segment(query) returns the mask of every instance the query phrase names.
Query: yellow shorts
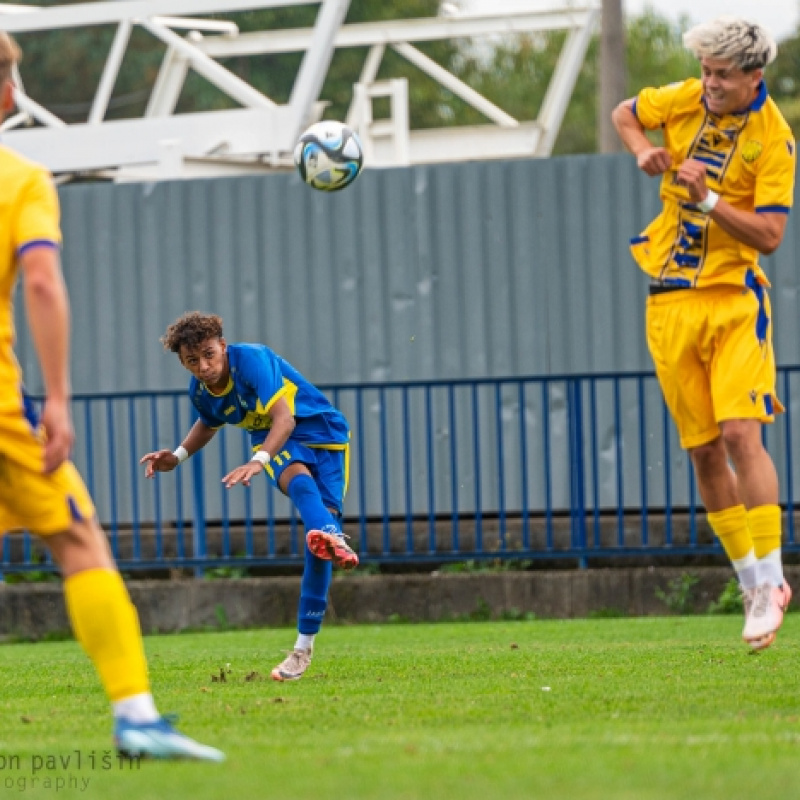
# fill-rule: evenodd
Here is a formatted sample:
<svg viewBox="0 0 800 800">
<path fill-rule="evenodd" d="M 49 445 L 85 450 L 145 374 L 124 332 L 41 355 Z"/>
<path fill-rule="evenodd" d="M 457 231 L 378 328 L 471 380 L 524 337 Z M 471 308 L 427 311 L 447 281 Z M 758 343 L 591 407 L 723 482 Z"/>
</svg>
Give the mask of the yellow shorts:
<svg viewBox="0 0 800 800">
<path fill-rule="evenodd" d="M 41 438 L 31 427 L 24 414 L 0 415 L 0 534 L 23 529 L 41 535 L 49 535 L 66 531 L 72 522 L 92 518 L 95 513 L 94 505 L 78 472 L 71 462 L 64 463 L 54 473 L 47 475 L 42 474 L 43 446 Z"/>
<path fill-rule="evenodd" d="M 731 287 L 713 287 L 652 295 L 648 298 L 646 320 L 648 344 L 667 405 L 677 425 L 682 447 L 690 449 L 712 441 L 720 435 L 719 422 L 735 419 L 756 419 L 762 422 L 773 422 L 775 414 L 784 410 L 775 394 L 776 371 L 773 347 L 770 305 L 766 290 L 759 286 L 756 290 Z"/>
</svg>

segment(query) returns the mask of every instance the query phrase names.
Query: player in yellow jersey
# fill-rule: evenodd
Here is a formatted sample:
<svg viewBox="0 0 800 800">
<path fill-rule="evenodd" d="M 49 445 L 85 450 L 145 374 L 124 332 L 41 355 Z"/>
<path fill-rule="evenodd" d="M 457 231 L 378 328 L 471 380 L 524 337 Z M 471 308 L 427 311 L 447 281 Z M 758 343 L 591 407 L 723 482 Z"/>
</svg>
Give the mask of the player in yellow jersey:
<svg viewBox="0 0 800 800">
<path fill-rule="evenodd" d="M 646 319 L 648 343 L 665 399 L 678 428 L 682 446 L 689 450 L 710 524 L 732 562 L 742 588 L 745 607 L 744 639 L 756 650 L 772 644 L 792 594 L 783 576 L 781 557 L 781 514 L 776 470 L 762 443 L 762 426 L 783 409 L 776 396 L 768 281 L 758 262 L 759 254 L 771 254 L 781 244 L 793 196 L 795 144 L 790 128 L 766 90 L 762 71 L 776 56 L 777 46 L 763 27 L 735 17 L 722 17 L 690 29 L 683 42 L 700 61 L 701 78 L 645 90 L 616 107 L 612 119 L 622 140 L 646 175 L 661 176 L 662 213 L 630 244 L 634 258 L 651 280 Z M 659 129 L 663 131 L 663 147 L 653 144 L 644 131 Z"/>
<path fill-rule="evenodd" d="M 113 707 L 115 744 L 120 753 L 168 758 L 179 757 L 221 761 L 224 755 L 179 733 L 157 712 L 150 689 L 138 618 L 115 564 L 91 500 L 78 473 L 68 459 L 73 442 L 68 371 L 69 306 L 59 262 L 60 236 L 58 198 L 48 172 L 0 145 L 0 399 L 0 534 L 26 528 L 41 537 L 62 573 L 66 603 L 74 634 L 93 662 Z M 12 293 L 18 271 L 22 277 L 24 302 L 29 326 L 43 376 L 46 394 L 40 422 L 22 388 L 22 376 L 13 352 Z M 12 70 L 20 51 L 9 35 L 0 31 L 0 120 L 14 108 Z"/>
</svg>

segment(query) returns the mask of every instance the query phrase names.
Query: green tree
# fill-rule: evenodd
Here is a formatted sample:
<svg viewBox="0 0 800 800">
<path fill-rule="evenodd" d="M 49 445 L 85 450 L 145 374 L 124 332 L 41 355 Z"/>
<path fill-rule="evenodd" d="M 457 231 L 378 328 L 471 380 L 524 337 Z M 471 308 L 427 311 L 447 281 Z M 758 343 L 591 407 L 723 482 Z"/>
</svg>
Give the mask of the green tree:
<svg viewBox="0 0 800 800">
<path fill-rule="evenodd" d="M 766 79 L 770 91 L 793 130 L 795 137 L 800 139 L 800 30 L 791 37 L 779 43 L 777 58 L 766 70 Z"/>
<path fill-rule="evenodd" d="M 468 57 L 456 64 L 456 72 L 478 91 L 498 103 L 503 109 L 520 120 L 533 120 L 537 116 L 566 36 L 561 30 L 520 36 L 505 40 L 496 47 L 488 60 L 479 56 Z M 676 27 L 652 10 L 631 19 L 627 30 L 627 56 L 630 96 L 634 95 L 644 86 L 665 84 L 697 74 L 696 59 L 682 47 L 681 35 L 684 25 Z M 587 153 L 596 151 L 596 137 L 599 40 L 594 36 L 577 80 L 554 150 L 554 154 Z M 471 110 L 459 117 L 459 122 L 474 124 L 479 121 L 477 113 Z"/>
</svg>

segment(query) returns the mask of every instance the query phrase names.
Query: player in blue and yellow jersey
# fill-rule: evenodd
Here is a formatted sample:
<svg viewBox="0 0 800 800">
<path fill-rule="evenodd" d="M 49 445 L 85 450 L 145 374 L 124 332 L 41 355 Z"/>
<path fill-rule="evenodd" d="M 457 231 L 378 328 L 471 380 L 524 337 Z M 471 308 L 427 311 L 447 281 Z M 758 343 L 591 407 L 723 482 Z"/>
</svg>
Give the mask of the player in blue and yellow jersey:
<svg viewBox="0 0 800 800">
<path fill-rule="evenodd" d="M 170 470 L 207 444 L 221 427 L 229 423 L 249 431 L 254 456 L 249 462 L 233 470 L 222 479 L 227 489 L 239 483 L 248 486 L 255 476 L 266 470 L 270 480 L 293 501 L 306 528 L 306 549 L 298 615 L 298 636 L 293 650 L 272 672 L 272 678 L 279 681 L 300 679 L 311 662 L 315 635 L 319 632 L 327 606 L 333 564 L 349 570 L 358 565 L 358 558 L 345 541 L 340 527 L 349 466 L 349 429 L 343 414 L 329 403 L 326 397 L 286 361 L 263 344 L 227 343 L 223 336 L 222 320 L 217 315 L 188 312 L 169 326 L 161 341 L 165 348 L 177 354 L 183 366 L 191 372 L 189 394 L 199 417 L 176 451 L 163 450 L 143 456 L 147 477 Z"/>
<path fill-rule="evenodd" d="M 115 564 L 88 493 L 76 469 L 68 459 L 74 436 L 70 410 L 70 389 L 68 373 L 69 306 L 60 266 L 59 204 L 52 180 L 46 170 L 0 145 L 0 534 L 25 528 L 40 536 L 62 573 L 67 610 L 76 637 L 94 663 L 114 710 L 116 747 L 124 754 L 223 760 L 223 753 L 185 737 L 157 712 L 151 693 L 137 614 Z M 24 304 L 45 387 L 45 399 L 40 420 L 24 392 L 21 373 L 13 352 L 12 292 L 18 273 L 22 276 Z M 0 31 L 0 120 L 14 108 L 11 71 L 20 52 L 8 35 Z"/>
<path fill-rule="evenodd" d="M 646 319 L 648 342 L 665 399 L 678 428 L 682 445 L 690 452 L 710 524 L 732 562 L 743 590 L 746 619 L 742 637 L 756 650 L 771 645 L 792 595 L 781 564 L 781 516 L 776 469 L 763 445 L 761 427 L 782 410 L 775 393 L 776 375 L 767 279 L 758 262 L 759 254 L 770 254 L 781 244 L 793 196 L 796 147 L 790 128 L 766 90 L 762 70 L 777 55 L 775 41 L 759 24 L 724 16 L 689 30 L 683 41 L 700 61 L 701 78 L 645 90 L 615 108 L 613 120 L 620 137 L 646 175 L 661 176 L 662 213 L 630 244 L 634 258 L 651 280 Z M 664 146 L 653 144 L 644 131 L 661 129 Z"/>
</svg>

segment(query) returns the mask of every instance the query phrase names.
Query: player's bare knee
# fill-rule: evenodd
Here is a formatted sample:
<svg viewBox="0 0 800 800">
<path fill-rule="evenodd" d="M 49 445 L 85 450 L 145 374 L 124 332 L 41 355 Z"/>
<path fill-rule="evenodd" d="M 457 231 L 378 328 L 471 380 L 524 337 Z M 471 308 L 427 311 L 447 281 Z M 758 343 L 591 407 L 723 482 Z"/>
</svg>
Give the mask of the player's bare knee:
<svg viewBox="0 0 800 800">
<path fill-rule="evenodd" d="M 727 466 L 727 457 L 721 437 L 712 441 L 691 449 L 690 454 L 694 467 L 701 475 L 715 472 Z"/>
<path fill-rule="evenodd" d="M 279 480 L 279 487 L 285 494 L 288 489 L 288 487 L 292 480 L 299 475 L 311 475 L 310 471 L 305 464 L 298 462 L 287 467 L 281 474 Z"/>
<path fill-rule="evenodd" d="M 722 424 L 722 436 L 726 451 L 734 463 L 756 456 L 763 448 L 760 423 L 756 420 L 730 420 Z"/>
<path fill-rule="evenodd" d="M 73 522 L 69 529 L 59 534 L 43 537 L 43 541 L 50 551 L 53 558 L 65 577 L 89 569 L 101 569 L 114 568 L 114 561 L 103 530 L 95 519 Z"/>
</svg>

